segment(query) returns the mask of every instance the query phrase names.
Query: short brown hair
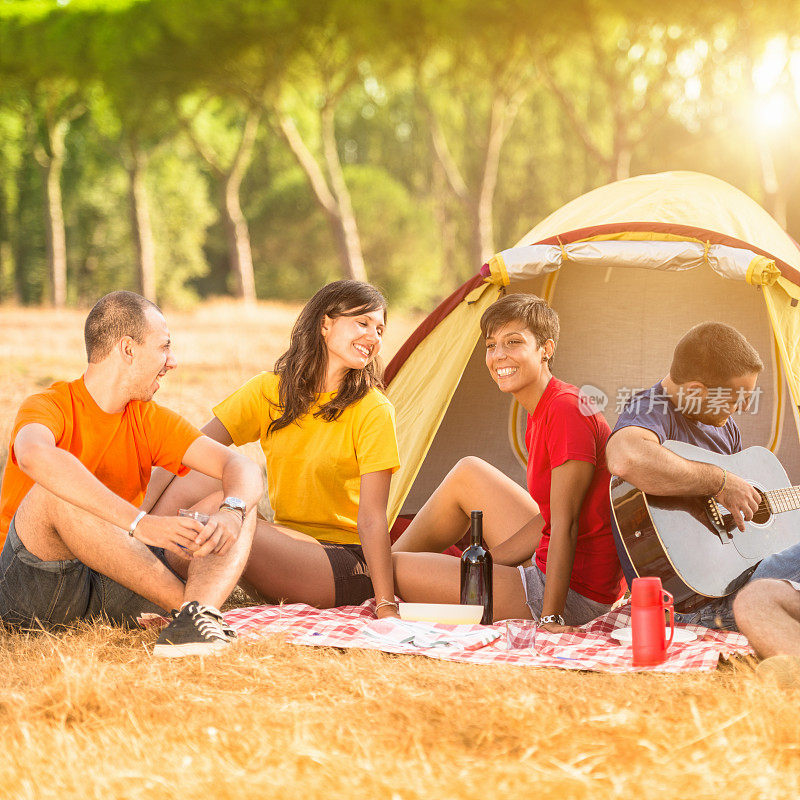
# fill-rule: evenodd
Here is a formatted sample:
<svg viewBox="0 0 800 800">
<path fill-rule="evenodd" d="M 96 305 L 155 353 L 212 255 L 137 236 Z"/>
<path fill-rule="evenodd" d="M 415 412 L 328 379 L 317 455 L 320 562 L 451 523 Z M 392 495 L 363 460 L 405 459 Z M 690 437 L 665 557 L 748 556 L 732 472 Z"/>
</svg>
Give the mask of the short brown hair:
<svg viewBox="0 0 800 800">
<path fill-rule="evenodd" d="M 736 329 L 724 323 L 706 322 L 694 326 L 683 336 L 676 346 L 669 375 L 676 384 L 683 384 L 693 381 L 698 381 L 709 387 L 719 387 L 733 379 L 763 371 L 764 365 L 757 351 Z"/>
<path fill-rule="evenodd" d="M 558 315 L 543 299 L 533 294 L 513 293 L 500 298 L 487 308 L 480 320 L 481 331 L 484 338 L 488 338 L 499 328 L 516 320 L 521 321 L 534 335 L 538 345 L 542 346 L 547 339 L 551 339 L 557 344 L 560 330 Z"/>
<path fill-rule="evenodd" d="M 145 313 L 148 308 L 153 308 L 160 312 L 158 306 L 136 293 L 121 290 L 109 293 L 100 299 L 91 310 L 85 322 L 84 335 L 88 363 L 96 363 L 106 358 L 116 344 L 125 336 L 129 336 L 139 344 L 143 343 L 148 327 Z"/>
</svg>

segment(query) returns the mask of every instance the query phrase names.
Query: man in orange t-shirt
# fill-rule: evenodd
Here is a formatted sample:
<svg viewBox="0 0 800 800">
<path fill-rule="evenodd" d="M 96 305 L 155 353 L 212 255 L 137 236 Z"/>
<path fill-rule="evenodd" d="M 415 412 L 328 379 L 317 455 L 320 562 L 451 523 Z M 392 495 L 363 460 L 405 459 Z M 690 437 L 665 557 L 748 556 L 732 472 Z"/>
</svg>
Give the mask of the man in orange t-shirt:
<svg viewBox="0 0 800 800">
<path fill-rule="evenodd" d="M 23 402 L 12 430 L 8 459 L 0 491 L 0 541 L 6 537 L 0 557 L 0 620 L 14 627 L 59 627 L 78 620 L 103 617 L 119 624 L 130 624 L 140 613 L 175 609 L 172 620 L 156 642 L 155 655 L 210 654 L 226 647 L 236 636 L 217 611 L 239 579 L 247 561 L 255 523 L 255 507 L 264 487 L 260 471 L 253 462 L 207 437 L 175 413 L 151 401 L 162 377 L 176 366 L 165 319 L 157 307 L 135 293 L 119 291 L 103 297 L 86 319 L 85 334 L 88 364 L 85 374 L 74 382 L 59 382 Z M 206 501 L 210 517 L 206 525 L 187 517 L 151 515 L 140 510 L 153 465 L 182 475 L 192 468 L 222 481 L 223 495 Z"/>
</svg>

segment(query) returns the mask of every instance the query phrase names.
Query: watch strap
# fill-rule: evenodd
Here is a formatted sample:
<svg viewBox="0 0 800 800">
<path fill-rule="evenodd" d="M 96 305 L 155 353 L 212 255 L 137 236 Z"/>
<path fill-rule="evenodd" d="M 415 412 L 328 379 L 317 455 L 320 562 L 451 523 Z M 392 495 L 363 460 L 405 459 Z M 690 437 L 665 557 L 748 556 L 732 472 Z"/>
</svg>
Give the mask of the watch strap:
<svg viewBox="0 0 800 800">
<path fill-rule="evenodd" d="M 220 506 L 220 510 L 228 510 L 237 513 L 240 517 L 240 519 L 243 523 L 246 513 L 245 503 L 237 498 L 230 497 L 226 497 Z"/>
</svg>

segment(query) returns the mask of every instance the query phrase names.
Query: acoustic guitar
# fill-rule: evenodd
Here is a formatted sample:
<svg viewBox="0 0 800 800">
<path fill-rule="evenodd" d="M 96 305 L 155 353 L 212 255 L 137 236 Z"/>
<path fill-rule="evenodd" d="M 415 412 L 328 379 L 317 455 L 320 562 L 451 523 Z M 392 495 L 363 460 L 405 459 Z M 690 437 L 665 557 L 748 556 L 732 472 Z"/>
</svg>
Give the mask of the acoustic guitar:
<svg viewBox="0 0 800 800">
<path fill-rule="evenodd" d="M 753 520 L 745 523 L 745 531 L 739 531 L 727 510 L 711 498 L 648 495 L 617 476 L 612 476 L 610 487 L 612 511 L 622 544 L 637 575 L 660 577 L 665 590 L 673 594 L 675 611 L 690 612 L 715 599 L 734 593 L 749 579 L 758 564 L 763 558 L 800 542 L 800 486 L 791 486 L 787 474 L 778 460 L 768 449 L 755 446 L 733 455 L 721 455 L 678 441 L 666 441 L 663 445 L 685 459 L 717 465 L 749 481 L 761 494 L 761 501 Z"/>
</svg>

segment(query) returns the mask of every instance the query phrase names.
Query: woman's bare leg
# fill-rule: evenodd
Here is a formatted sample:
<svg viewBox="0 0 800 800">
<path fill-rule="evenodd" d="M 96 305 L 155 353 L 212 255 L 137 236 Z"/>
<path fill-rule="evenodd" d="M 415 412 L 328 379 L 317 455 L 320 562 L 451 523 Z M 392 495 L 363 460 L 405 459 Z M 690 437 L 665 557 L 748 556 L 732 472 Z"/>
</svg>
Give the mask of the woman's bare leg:
<svg viewBox="0 0 800 800">
<path fill-rule="evenodd" d="M 318 541 L 302 533 L 258 519 L 249 559 L 243 574 L 244 582 L 272 601 L 302 602 L 320 608 L 331 608 L 335 599 L 335 588 L 332 568 L 324 549 Z"/>
<path fill-rule="evenodd" d="M 427 552 L 440 553 L 459 540 L 468 529 L 471 510 L 483 510 L 483 532 L 486 543 L 492 550 L 539 515 L 539 509 L 529 493 L 493 466 L 477 457 L 465 457 L 458 462 L 416 515 L 409 526 L 393 545 L 393 552 Z"/>
<path fill-rule="evenodd" d="M 174 478 L 164 492 L 156 501 L 150 513 L 163 516 L 177 515 L 179 509 L 184 508 L 189 509 L 212 495 L 218 495 L 220 499 L 217 508 L 222 501 L 222 490 L 221 481 L 194 470 L 182 478 Z M 211 513 L 217 509 L 200 508 L 196 509 Z"/>
<path fill-rule="evenodd" d="M 460 561 L 449 555 L 430 553 L 413 553 L 402 552 L 393 554 L 393 561 L 396 591 L 405 602 L 459 603 L 460 598 Z M 526 603 L 525 592 L 518 568 L 496 564 L 493 569 L 493 620 L 512 619 L 532 619 L 532 614 Z"/>
</svg>

